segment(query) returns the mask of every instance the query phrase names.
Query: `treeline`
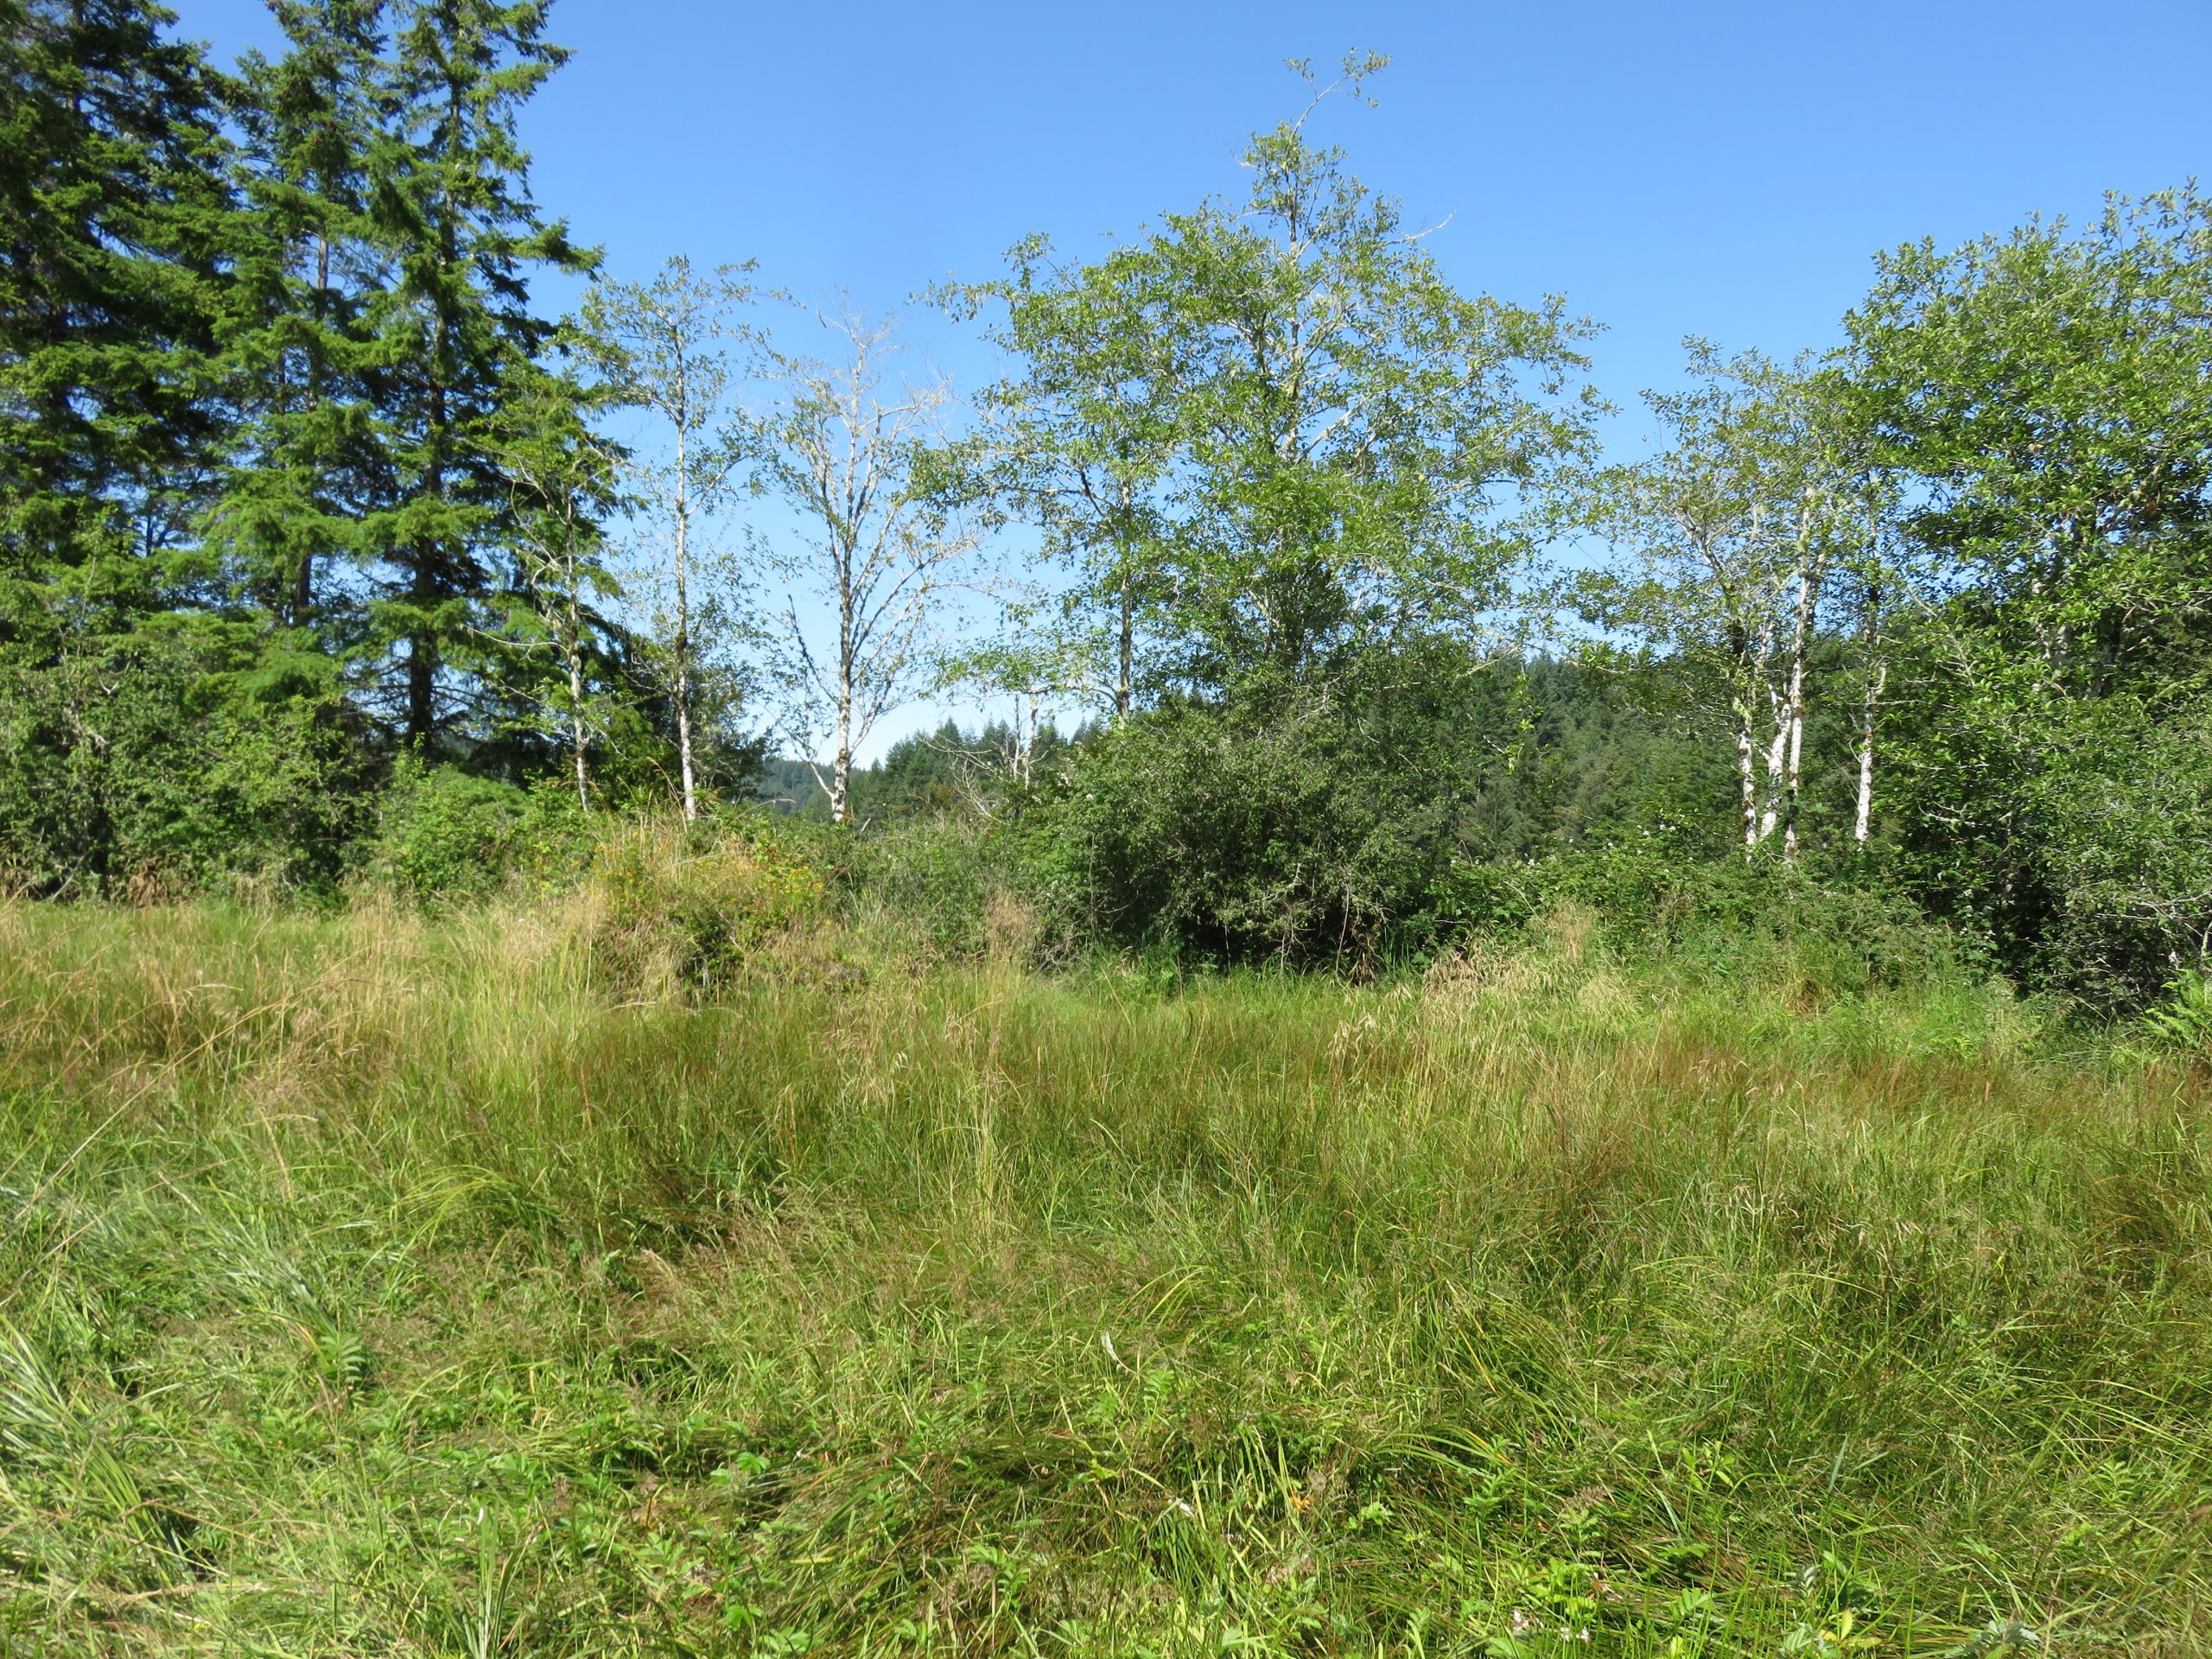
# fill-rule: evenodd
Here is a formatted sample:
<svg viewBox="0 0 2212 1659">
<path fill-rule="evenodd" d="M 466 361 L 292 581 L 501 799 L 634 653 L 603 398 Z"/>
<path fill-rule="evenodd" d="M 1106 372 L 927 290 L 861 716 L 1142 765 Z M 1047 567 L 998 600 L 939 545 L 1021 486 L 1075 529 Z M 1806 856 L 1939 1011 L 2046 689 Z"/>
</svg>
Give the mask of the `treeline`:
<svg viewBox="0 0 2212 1659">
<path fill-rule="evenodd" d="M 1370 962 L 1429 947 L 1567 893 L 1656 915 L 1697 887 L 1743 918 L 1917 906 L 2027 979 L 2107 1002 L 2141 998 L 2201 966 L 2212 933 L 2210 625 L 2212 213 L 2188 191 L 1942 250 L 1923 243 L 1885 253 L 1838 350 L 1785 363 L 1691 341 L 1688 390 L 1648 399 L 1664 443 L 1649 461 L 1601 463 L 1586 319 L 1454 288 L 1398 213 L 1294 120 L 1252 140 L 1244 197 L 1168 214 L 1088 262 L 1024 239 L 1000 276 L 935 296 L 985 329 L 1012 369 L 968 398 L 901 366 L 891 321 L 794 302 L 736 268 L 619 283 L 531 195 L 518 113 L 563 57 L 530 0 L 276 0 L 286 49 L 219 69 L 144 0 L 1 0 L 10 156 L 0 214 L 0 874 L 24 893 L 331 893 L 404 845 L 411 814 L 448 827 L 663 805 L 693 820 L 763 799 L 867 836 L 954 822 L 1046 938 L 1247 958 Z M 920 693 L 958 689 L 1015 711 L 988 733 L 911 740 L 874 769 L 854 763 L 880 721 Z M 550 318 L 531 290 L 548 273 L 585 280 L 573 315 Z M 991 592 L 995 624 L 953 643 L 956 595 Z M 1352 92 L 1382 63 L 1347 60 Z"/>
</svg>

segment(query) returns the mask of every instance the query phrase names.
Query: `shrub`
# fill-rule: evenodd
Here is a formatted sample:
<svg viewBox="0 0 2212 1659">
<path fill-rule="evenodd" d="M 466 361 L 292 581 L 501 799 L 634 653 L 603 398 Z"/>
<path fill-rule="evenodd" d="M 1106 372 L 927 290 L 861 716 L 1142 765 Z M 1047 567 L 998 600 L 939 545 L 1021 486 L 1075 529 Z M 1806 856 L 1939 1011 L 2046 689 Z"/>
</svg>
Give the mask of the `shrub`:
<svg viewBox="0 0 2212 1659">
<path fill-rule="evenodd" d="M 594 968 L 612 986 L 626 990 L 687 989 L 709 993 L 726 984 L 771 940 L 825 917 L 827 889 L 821 872 L 764 824 L 738 818 L 690 827 L 647 818 L 601 843 L 595 856 L 589 887 L 592 956 Z"/>
<path fill-rule="evenodd" d="M 379 768 L 328 661 L 212 620 L 198 626 L 162 626 L 116 638 L 0 687 L 0 889 L 59 898 L 150 895 L 188 891 L 288 896 L 337 891 L 373 820 L 371 788 Z"/>
<path fill-rule="evenodd" d="M 1173 703 L 1087 744 L 1044 802 L 1030 841 L 1030 886 L 1060 932 L 1139 947 L 1167 945 L 1199 958 L 1337 963 L 1357 967 L 1425 949 L 1460 924 L 1444 910 L 1449 876 L 1482 832 L 1478 817 L 1485 775 L 1501 768 L 1488 741 L 1512 730 L 1509 679 L 1444 646 L 1376 656 L 1324 683 L 1245 686 L 1224 703 Z"/>
<path fill-rule="evenodd" d="M 1949 927 L 1929 920 L 1879 865 L 1850 858 L 1826 865 L 1814 859 L 1792 866 L 1770 855 L 1748 861 L 1737 855 L 1702 862 L 1681 862 L 1656 850 L 1619 844 L 1560 855 L 1531 872 L 1529 885 L 1546 904 L 1569 903 L 1588 907 L 1618 941 L 1642 946 L 1703 977 L 1789 981 L 1802 993 L 1824 996 L 1859 995 L 1878 988 L 1923 983 L 1942 976 L 1971 951 Z"/>
<path fill-rule="evenodd" d="M 410 757 L 402 757 L 382 804 L 378 833 L 368 863 L 368 875 L 406 900 L 429 908 L 481 901 L 518 880 L 544 882 L 569 879 L 588 863 L 593 842 L 592 820 L 576 804 L 563 780 L 552 779 L 531 791 L 448 766 L 426 767 Z"/>
<path fill-rule="evenodd" d="M 848 909 L 893 931 L 901 945 L 940 959 L 971 958 L 985 953 L 993 944 L 993 898 L 1002 894 L 1007 882 L 990 823 L 949 816 L 910 822 L 876 833 L 846 836 L 840 868 Z"/>
</svg>

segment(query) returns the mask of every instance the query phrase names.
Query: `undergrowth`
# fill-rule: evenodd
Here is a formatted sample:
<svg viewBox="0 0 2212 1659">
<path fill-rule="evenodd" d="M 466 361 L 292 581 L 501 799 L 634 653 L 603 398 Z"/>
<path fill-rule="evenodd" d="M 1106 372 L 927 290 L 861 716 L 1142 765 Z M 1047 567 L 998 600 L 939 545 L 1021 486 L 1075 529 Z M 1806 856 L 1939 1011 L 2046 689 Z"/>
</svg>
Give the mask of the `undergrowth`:
<svg viewBox="0 0 2212 1659">
<path fill-rule="evenodd" d="M 10 906 L 0 922 L 0 1651 L 444 1656 L 631 1654 L 2195 1655 L 2212 1645 L 2212 1338 L 2204 1076 L 2183 1058 L 2058 1056 L 2005 991 L 1956 976 L 1839 995 L 1785 972 L 1699 976 L 1613 952 L 1573 921 L 1379 988 L 1262 975 L 1201 980 L 759 957 L 705 994 L 641 999 L 609 985 L 591 923 L 549 909 L 327 916 Z"/>
</svg>

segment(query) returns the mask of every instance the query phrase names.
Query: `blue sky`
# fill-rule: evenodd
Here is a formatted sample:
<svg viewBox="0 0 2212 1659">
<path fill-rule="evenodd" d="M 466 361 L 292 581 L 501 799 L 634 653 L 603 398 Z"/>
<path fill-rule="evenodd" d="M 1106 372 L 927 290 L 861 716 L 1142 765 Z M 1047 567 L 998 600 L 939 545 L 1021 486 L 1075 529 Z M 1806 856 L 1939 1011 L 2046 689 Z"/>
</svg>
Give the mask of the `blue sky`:
<svg viewBox="0 0 2212 1659">
<path fill-rule="evenodd" d="M 1726 4 L 1245 3 L 750 5 L 711 0 L 559 0 L 551 35 L 576 53 L 525 116 L 538 199 L 632 277 L 680 251 L 701 264 L 757 258 L 766 280 L 805 292 L 840 285 L 868 307 L 893 306 L 937 279 L 988 276 L 1018 236 L 1041 229 L 1075 253 L 1239 183 L 1235 158 L 1247 134 L 1297 111 L 1303 92 L 1281 60 L 1374 48 L 1394 60 L 1371 88 L 1380 108 L 1332 107 L 1319 130 L 1350 149 L 1355 170 L 1425 222 L 1449 220 L 1428 245 L 1460 286 L 1523 300 L 1555 291 L 1602 323 L 1594 378 L 1625 410 L 1612 442 L 1636 444 L 1635 394 L 1673 378 L 1685 333 L 1781 353 L 1832 342 L 1879 248 L 1929 235 L 1945 244 L 2014 224 L 2030 212 L 2094 213 L 2107 188 L 2139 194 L 2212 169 L 2212 106 L 2202 82 L 2212 50 L 2212 3 L 2143 0 Z M 260 0 L 175 0 L 182 34 L 210 41 L 220 58 L 275 38 Z M 916 337 L 958 383 L 976 384 L 993 365 L 971 335 L 925 321 Z"/>
</svg>

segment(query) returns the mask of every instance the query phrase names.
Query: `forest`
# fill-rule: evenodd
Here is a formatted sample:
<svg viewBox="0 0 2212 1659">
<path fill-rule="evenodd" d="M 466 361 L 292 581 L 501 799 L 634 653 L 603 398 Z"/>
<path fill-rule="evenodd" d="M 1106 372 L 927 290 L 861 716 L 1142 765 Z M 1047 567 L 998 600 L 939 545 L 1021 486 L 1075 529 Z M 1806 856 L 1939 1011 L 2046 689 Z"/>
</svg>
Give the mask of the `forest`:
<svg viewBox="0 0 2212 1659">
<path fill-rule="evenodd" d="M 1834 346 L 1783 358 L 1693 337 L 1671 390 L 1599 386 L 1593 320 L 1560 296 L 1467 291 L 1313 118 L 1384 85 L 1380 55 L 1292 65 L 1285 121 L 1250 137 L 1219 194 L 1126 226 L 1084 258 L 1009 219 L 1004 262 L 880 308 L 683 253 L 631 282 L 531 188 L 523 111 L 565 60 L 543 0 L 270 0 L 284 47 L 220 64 L 154 0 L 0 1 L 0 1653 L 1101 1655 L 2188 1655 L 2212 1641 L 2212 211 L 2196 186 L 1881 251 Z M 996 378 L 956 386 L 908 344 L 920 312 L 991 348 Z M 1605 436 L 1624 408 L 1657 435 L 1634 454 Z"/>
</svg>

